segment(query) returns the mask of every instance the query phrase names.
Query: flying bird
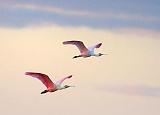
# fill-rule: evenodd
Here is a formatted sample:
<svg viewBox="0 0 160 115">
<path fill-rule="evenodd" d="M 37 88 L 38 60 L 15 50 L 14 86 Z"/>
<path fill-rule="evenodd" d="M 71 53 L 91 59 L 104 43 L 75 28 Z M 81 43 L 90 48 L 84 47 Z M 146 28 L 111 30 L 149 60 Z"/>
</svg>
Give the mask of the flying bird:
<svg viewBox="0 0 160 115">
<path fill-rule="evenodd" d="M 65 86 L 60 85 L 64 82 L 63 81 L 72 77 L 72 75 L 65 77 L 55 83 L 52 82 L 52 81 L 46 74 L 34 72 L 26 72 L 25 75 L 28 75 L 38 79 L 48 88 L 40 93 L 43 94 L 49 92 L 56 92 L 54 91 L 65 89 L 70 87 L 74 87 L 75 86 L 63 85 Z"/>
<path fill-rule="evenodd" d="M 77 41 L 74 40 L 70 41 L 64 41 L 63 44 L 65 45 L 69 44 L 74 45 L 76 45 L 79 50 L 81 54 L 77 56 L 75 56 L 72 58 L 84 57 L 84 58 L 92 56 L 100 57 L 98 56 L 107 55 L 105 54 L 100 53 L 96 54 L 95 55 L 94 50 L 95 48 L 99 48 L 102 44 L 103 43 L 99 43 L 95 45 L 88 48 L 86 48 L 86 47 L 82 41 Z"/>
</svg>

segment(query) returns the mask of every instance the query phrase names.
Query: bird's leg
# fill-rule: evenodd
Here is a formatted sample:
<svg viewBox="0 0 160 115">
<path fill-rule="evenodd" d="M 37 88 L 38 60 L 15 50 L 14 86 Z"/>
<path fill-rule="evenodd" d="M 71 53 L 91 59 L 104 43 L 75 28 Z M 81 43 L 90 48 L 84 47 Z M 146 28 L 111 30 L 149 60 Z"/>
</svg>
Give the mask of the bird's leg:
<svg viewBox="0 0 160 115">
<path fill-rule="evenodd" d="M 49 92 L 47 91 L 49 90 L 45 90 L 40 93 L 42 94 Z"/>
</svg>

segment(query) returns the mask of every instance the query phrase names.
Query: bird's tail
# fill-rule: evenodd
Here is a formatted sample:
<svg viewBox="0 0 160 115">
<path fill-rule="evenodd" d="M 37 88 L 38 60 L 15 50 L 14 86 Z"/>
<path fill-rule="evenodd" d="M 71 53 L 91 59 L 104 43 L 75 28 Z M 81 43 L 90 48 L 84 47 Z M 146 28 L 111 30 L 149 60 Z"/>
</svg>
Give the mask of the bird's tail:
<svg viewBox="0 0 160 115">
<path fill-rule="evenodd" d="M 47 91 L 49 90 L 45 90 L 40 93 L 42 94 L 49 92 Z"/>
</svg>

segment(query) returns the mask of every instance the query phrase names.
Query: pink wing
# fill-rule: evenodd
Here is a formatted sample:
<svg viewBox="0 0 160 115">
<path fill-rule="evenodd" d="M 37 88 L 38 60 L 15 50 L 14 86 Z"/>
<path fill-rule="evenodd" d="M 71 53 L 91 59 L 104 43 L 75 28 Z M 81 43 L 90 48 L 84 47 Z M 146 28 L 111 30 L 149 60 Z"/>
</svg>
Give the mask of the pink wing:
<svg viewBox="0 0 160 115">
<path fill-rule="evenodd" d="M 72 40 L 74 41 L 64 41 L 63 43 L 64 45 L 69 44 L 76 45 L 80 51 L 81 53 L 85 52 L 89 51 L 88 50 L 85 46 L 82 41 L 76 41 Z"/>
<path fill-rule="evenodd" d="M 64 82 L 63 81 L 72 77 L 72 75 L 65 77 L 62 79 L 56 82 L 56 84 L 60 85 Z"/>
<path fill-rule="evenodd" d="M 54 89 L 56 86 L 55 85 L 47 75 L 40 73 L 30 72 L 26 72 L 25 75 L 28 75 L 38 79 L 48 88 L 46 89 Z"/>
</svg>

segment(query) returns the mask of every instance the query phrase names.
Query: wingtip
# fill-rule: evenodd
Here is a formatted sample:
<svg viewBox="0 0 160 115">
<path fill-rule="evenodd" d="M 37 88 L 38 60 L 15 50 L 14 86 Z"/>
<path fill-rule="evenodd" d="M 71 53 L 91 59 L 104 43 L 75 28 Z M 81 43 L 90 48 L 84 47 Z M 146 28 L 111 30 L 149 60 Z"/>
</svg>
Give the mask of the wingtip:
<svg viewBox="0 0 160 115">
<path fill-rule="evenodd" d="M 77 43 L 81 42 L 82 44 L 82 41 L 76 40 L 70 40 L 62 42 L 64 45 L 67 44 Z"/>
<path fill-rule="evenodd" d="M 69 76 L 67 77 L 70 78 L 73 76 L 71 75 Z"/>
<path fill-rule="evenodd" d="M 25 72 L 25 75 L 29 75 L 33 73 L 34 72 Z"/>
<path fill-rule="evenodd" d="M 65 45 L 67 41 L 65 41 L 63 42 L 61 43 Z"/>
<path fill-rule="evenodd" d="M 101 44 L 103 43 L 99 43 L 99 46 L 103 45 Z"/>
<path fill-rule="evenodd" d="M 30 72 L 25 72 L 25 75 L 28 75 L 29 73 Z"/>
<path fill-rule="evenodd" d="M 65 45 L 71 42 L 73 42 L 73 40 L 69 41 L 64 41 L 63 44 Z"/>
<path fill-rule="evenodd" d="M 96 48 L 98 48 L 103 44 L 101 43 L 100 43 L 96 45 Z"/>
</svg>

